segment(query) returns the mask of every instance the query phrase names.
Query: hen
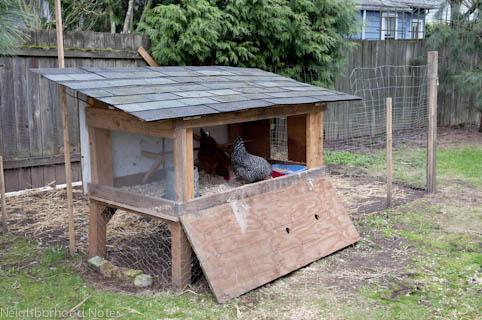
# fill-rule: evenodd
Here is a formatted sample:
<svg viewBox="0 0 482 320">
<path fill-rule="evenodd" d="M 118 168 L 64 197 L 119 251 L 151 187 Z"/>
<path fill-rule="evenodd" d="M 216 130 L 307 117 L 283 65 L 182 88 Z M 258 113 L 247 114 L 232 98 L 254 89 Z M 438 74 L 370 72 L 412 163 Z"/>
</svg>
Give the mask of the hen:
<svg viewBox="0 0 482 320">
<path fill-rule="evenodd" d="M 222 150 L 218 148 L 217 144 L 214 138 L 205 133 L 203 129 L 201 129 L 200 148 L 198 154 L 198 168 L 210 174 L 216 175 L 223 176 L 226 181 L 229 181 L 230 177 L 229 168 L 229 159 L 226 155 Z"/>
<path fill-rule="evenodd" d="M 270 164 L 263 158 L 258 156 L 253 155 L 247 152 L 242 138 L 238 136 L 235 140 L 231 157 L 231 164 L 235 174 L 248 182 L 254 182 L 266 179 L 272 172 L 272 168 Z"/>
</svg>

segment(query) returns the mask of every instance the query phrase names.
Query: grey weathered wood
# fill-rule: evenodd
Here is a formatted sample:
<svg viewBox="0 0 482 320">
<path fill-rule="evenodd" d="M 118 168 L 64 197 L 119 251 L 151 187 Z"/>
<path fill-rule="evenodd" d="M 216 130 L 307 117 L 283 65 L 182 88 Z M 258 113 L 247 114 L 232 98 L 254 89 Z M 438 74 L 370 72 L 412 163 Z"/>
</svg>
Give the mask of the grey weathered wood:
<svg viewBox="0 0 482 320">
<path fill-rule="evenodd" d="M 436 164 L 437 130 L 437 93 L 438 71 L 438 51 L 430 51 L 428 54 L 428 69 L 427 73 L 428 83 L 428 126 L 427 151 L 427 192 L 432 193 L 436 192 Z"/>
<path fill-rule="evenodd" d="M 62 142 L 63 138 L 60 111 L 60 94 L 55 85 L 28 70 L 32 68 L 57 68 L 56 33 L 52 31 L 27 31 L 31 39 L 19 51 L 18 55 L 0 57 L 0 114 L 0 154 L 4 155 L 6 166 L 6 179 L 7 191 L 15 191 L 22 188 L 43 186 L 53 181 L 65 183 L 64 165 L 57 164 L 64 158 L 58 156 L 63 153 Z M 123 66 L 145 66 L 143 60 L 136 52 L 135 44 L 147 42 L 144 46 L 148 48 L 148 40 L 142 35 L 129 35 L 129 41 L 121 43 L 120 39 L 126 35 L 83 32 L 65 32 L 65 63 L 66 67 L 79 66 L 116 66 L 117 61 Z M 69 115 L 70 150 L 75 154 L 79 152 L 80 148 L 77 106 L 72 91 L 68 91 L 67 99 Z M 75 182 L 80 179 L 80 164 L 73 161 L 72 174 Z M 114 50 L 91 51 L 97 45 L 97 49 L 110 48 Z M 90 50 L 77 50 L 84 47 Z M 31 161 L 25 160 L 32 157 Z"/>
<path fill-rule="evenodd" d="M 92 183 L 88 183 L 89 197 L 93 197 L 97 200 L 105 203 L 109 203 L 113 202 L 127 206 L 145 209 L 151 209 L 157 211 L 163 211 L 162 214 L 170 216 L 172 218 L 166 217 L 172 221 L 178 221 L 175 219 L 176 213 L 181 204 L 174 201 L 137 194 L 121 189 L 98 184 Z M 154 209 L 158 206 L 158 210 Z"/>
</svg>

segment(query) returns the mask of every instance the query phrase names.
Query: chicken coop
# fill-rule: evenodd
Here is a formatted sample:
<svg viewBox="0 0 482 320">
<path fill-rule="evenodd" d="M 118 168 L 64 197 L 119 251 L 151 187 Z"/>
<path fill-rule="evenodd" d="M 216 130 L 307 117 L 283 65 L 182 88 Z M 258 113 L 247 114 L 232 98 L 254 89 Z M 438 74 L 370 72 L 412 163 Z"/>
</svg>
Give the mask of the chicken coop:
<svg viewBox="0 0 482 320">
<path fill-rule="evenodd" d="M 41 75 L 67 88 L 67 93 L 74 98 L 79 109 L 83 182 L 90 204 L 89 229 L 89 256 L 106 256 L 106 227 L 118 209 L 167 222 L 170 233 L 171 282 L 178 287 L 184 287 L 191 282 L 191 257 L 194 252 L 217 300 L 223 302 L 260 286 L 356 242 L 360 237 L 327 178 L 323 163 L 323 114 L 329 102 L 358 100 L 358 97 L 306 84 L 258 69 L 227 67 L 169 67 L 101 68 L 80 67 L 61 69 L 34 69 Z M 243 137 L 247 152 L 277 164 L 306 166 L 306 170 L 252 183 L 244 182 L 230 172 L 229 176 L 210 175 L 199 169 L 216 162 L 199 144 L 202 135 L 210 135 L 228 158 L 235 137 Z M 270 134 L 271 118 L 287 117 L 288 135 L 288 161 L 271 160 Z"/>
</svg>

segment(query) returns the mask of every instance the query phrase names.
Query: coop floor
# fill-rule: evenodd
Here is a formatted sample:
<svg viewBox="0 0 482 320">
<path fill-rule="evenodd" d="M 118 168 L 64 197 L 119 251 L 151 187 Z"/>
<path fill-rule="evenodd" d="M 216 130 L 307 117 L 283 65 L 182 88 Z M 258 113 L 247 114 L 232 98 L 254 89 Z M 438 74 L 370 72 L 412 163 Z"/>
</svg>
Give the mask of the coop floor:
<svg viewBox="0 0 482 320">
<path fill-rule="evenodd" d="M 383 179 L 365 174 L 370 163 L 334 164 L 328 166 L 336 190 L 354 221 L 362 237 L 360 242 L 274 282 L 223 305 L 216 304 L 204 280 L 182 292 L 166 288 L 143 293 L 127 294 L 138 290 L 120 283 L 106 281 L 87 269 L 82 259 L 66 259 L 65 250 L 50 249 L 58 244 L 67 245 L 65 198 L 61 190 L 6 198 L 10 214 L 11 235 L 0 237 L 0 289 L 4 293 L 0 298 L 0 306 L 23 308 L 37 306 L 69 310 L 87 297 L 80 309 L 114 310 L 124 317 L 144 319 L 170 318 L 215 319 L 235 318 L 246 319 L 478 319 L 482 309 L 482 268 L 482 163 L 482 134 L 465 128 L 459 130 L 445 129 L 440 131 L 439 193 L 430 196 L 406 182 L 395 185 L 394 206 L 391 210 L 384 210 L 385 192 Z M 161 224 L 119 211 L 114 217 L 109 228 L 110 243 L 114 246 L 137 236 L 147 237 L 163 230 Z M 86 245 L 88 206 L 79 189 L 74 192 L 78 247 L 85 253 Z M 453 135 L 466 138 L 467 144 L 461 145 L 452 139 Z M 33 244 L 24 241 L 25 237 L 36 240 Z"/>
<path fill-rule="evenodd" d="M 241 178 L 236 176 L 234 172 L 231 169 L 230 176 L 231 177 L 228 182 L 221 176 L 209 174 L 203 171 L 199 171 L 198 188 L 196 195 L 197 197 L 202 196 L 206 196 L 218 193 L 226 192 L 232 190 L 245 184 L 245 183 Z M 148 183 L 137 185 L 120 187 L 122 189 L 131 192 L 158 198 L 166 198 L 167 189 L 166 181 L 156 181 Z"/>
</svg>

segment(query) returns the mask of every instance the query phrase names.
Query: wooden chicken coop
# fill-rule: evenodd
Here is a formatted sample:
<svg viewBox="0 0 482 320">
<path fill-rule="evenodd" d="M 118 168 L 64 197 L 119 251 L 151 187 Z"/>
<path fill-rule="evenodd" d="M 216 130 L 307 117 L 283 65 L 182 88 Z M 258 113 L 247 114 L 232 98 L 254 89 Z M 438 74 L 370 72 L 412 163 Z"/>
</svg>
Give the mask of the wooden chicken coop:
<svg viewBox="0 0 482 320">
<path fill-rule="evenodd" d="M 357 241 L 359 236 L 325 174 L 323 166 L 323 114 L 329 102 L 357 100 L 354 96 L 302 83 L 257 69 L 226 67 L 172 67 L 98 68 L 80 67 L 63 69 L 35 69 L 43 76 L 67 88 L 70 95 L 76 97 L 80 110 L 83 179 L 90 202 L 89 256 L 106 256 L 106 225 L 118 209 L 167 221 L 171 235 L 172 283 L 180 288 L 190 283 L 191 247 L 197 255 L 204 273 L 218 301 L 224 302 L 332 253 Z M 270 118 L 288 117 L 288 163 L 305 163 L 308 169 L 302 172 L 245 185 L 215 194 L 195 196 L 195 144 L 193 130 L 209 127 L 222 131 L 227 144 L 239 135 L 246 139 L 248 152 L 270 159 Z M 140 185 L 160 174 L 159 157 L 155 152 L 143 150 L 141 146 L 158 145 L 159 139 L 167 139 L 169 147 L 164 151 L 173 175 L 173 199 L 137 193 L 123 187 L 127 184 Z"/>
</svg>

